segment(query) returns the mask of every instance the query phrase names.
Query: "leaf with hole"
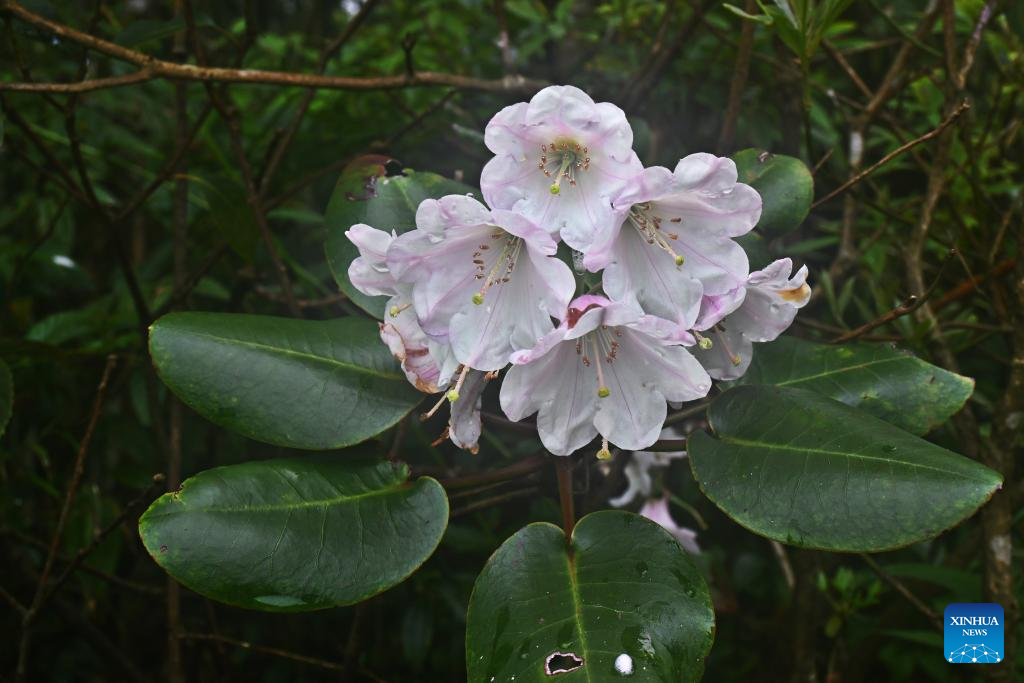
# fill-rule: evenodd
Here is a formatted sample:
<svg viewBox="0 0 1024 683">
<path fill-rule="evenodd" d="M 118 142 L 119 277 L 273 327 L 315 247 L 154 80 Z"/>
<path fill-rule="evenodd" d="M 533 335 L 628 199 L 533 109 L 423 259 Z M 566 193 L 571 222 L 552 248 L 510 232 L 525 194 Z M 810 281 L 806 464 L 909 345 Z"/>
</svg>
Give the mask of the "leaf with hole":
<svg viewBox="0 0 1024 683">
<path fill-rule="evenodd" d="M 327 233 L 325 248 L 327 259 L 334 277 L 342 291 L 361 308 L 378 319 L 382 318 L 387 297 L 368 297 L 353 287 L 348 277 L 348 267 L 359 254 L 358 250 L 344 233 L 354 224 L 363 223 L 380 230 L 401 234 L 415 228 L 415 214 L 420 203 L 426 198 L 438 198 L 446 195 L 471 193 L 473 188 L 433 173 L 406 171 L 402 176 L 384 177 L 386 157 L 360 157 L 345 168 L 337 183 L 328 206 L 325 218 Z"/>
<path fill-rule="evenodd" d="M 737 166 L 739 181 L 750 185 L 760 193 L 763 201 L 762 215 L 755 229 L 763 237 L 770 239 L 787 234 L 798 228 L 808 214 L 813 198 L 813 179 L 807 166 L 797 158 L 770 153 L 760 149 L 747 149 L 736 153 L 733 158 Z"/>
<path fill-rule="evenodd" d="M 764 386 L 738 386 L 717 397 L 707 412 L 712 433 L 691 433 L 687 443 L 691 469 L 703 493 L 735 521 L 755 533 L 793 545 L 834 551 L 873 552 L 894 549 L 931 538 L 969 517 L 1001 487 L 1002 477 L 987 467 L 928 442 L 868 414 L 805 389 Z"/>
<path fill-rule="evenodd" d="M 156 562 L 182 584 L 207 597 L 236 606 L 269 611 L 305 611 L 355 603 L 390 588 L 408 577 L 435 551 L 448 522 L 448 502 L 440 483 L 427 477 L 409 483 L 407 465 L 348 454 L 244 463 L 211 469 L 189 478 L 177 492 L 166 494 L 153 503 L 138 522 L 143 543 Z"/>
<path fill-rule="evenodd" d="M 523 683 L 617 680 L 628 671 L 632 681 L 653 682 L 697 681 L 701 676 L 714 634 L 714 615 L 707 586 L 690 559 L 669 532 L 644 517 L 624 511 L 608 510 L 586 515 L 573 530 L 571 555 L 562 529 L 547 523 L 533 523 L 518 531 L 495 552 L 476 581 L 468 611 L 466 652 L 469 683 L 512 680 Z"/>
<path fill-rule="evenodd" d="M 209 420 L 253 439 L 277 445 L 307 449 L 335 449 L 366 440 L 393 426 L 419 403 L 423 395 L 412 388 L 379 336 L 377 323 L 356 317 L 326 321 L 300 320 L 265 316 L 189 312 L 166 315 L 150 328 L 150 352 L 160 377 L 180 399 Z"/>
<path fill-rule="evenodd" d="M 889 344 L 853 343 L 841 346 L 817 344 L 788 336 L 757 347 L 751 366 L 740 382 L 744 383 L 804 388 L 829 397 L 873 415 L 914 434 L 922 435 L 944 422 L 961 409 L 973 391 L 975 381 L 930 364 Z"/>
</svg>

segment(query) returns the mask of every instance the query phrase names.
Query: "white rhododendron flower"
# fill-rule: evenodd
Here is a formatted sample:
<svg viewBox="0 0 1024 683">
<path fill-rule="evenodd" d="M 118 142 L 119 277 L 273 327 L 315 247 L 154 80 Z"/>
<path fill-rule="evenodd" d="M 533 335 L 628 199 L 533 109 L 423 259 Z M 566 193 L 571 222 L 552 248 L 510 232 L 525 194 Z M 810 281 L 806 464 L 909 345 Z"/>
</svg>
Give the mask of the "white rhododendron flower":
<svg viewBox="0 0 1024 683">
<path fill-rule="evenodd" d="M 560 325 L 539 341 L 535 347 L 512 354 L 513 367 L 508 371 L 501 388 L 500 399 L 504 412 L 513 422 L 537 412 L 537 429 L 544 446 L 555 455 L 569 455 L 600 434 L 606 441 L 625 449 L 640 450 L 656 442 L 667 413 L 666 401 L 690 401 L 707 395 L 711 385 L 709 376 L 686 348 L 670 338 L 672 326 L 626 302 L 612 302 L 603 296 L 585 295 L 573 301 Z"/>
<path fill-rule="evenodd" d="M 725 380 L 736 379 L 745 373 L 752 359 L 752 343 L 773 341 L 792 324 L 797 312 L 809 301 L 811 291 L 806 282 L 808 272 L 805 265 L 791 277 L 792 263 L 788 257 L 774 262 L 762 270 L 751 273 L 744 288 L 745 294 L 740 305 L 721 320 L 708 334 L 711 344 L 710 348 L 697 350 L 697 357 L 713 378 Z"/>
<path fill-rule="evenodd" d="M 513 210 L 553 233 L 560 233 L 563 240 L 574 249 L 585 251 L 596 241 L 603 243 L 621 220 L 621 214 L 613 209 L 612 203 L 630 180 L 642 172 L 642 166 L 632 147 L 633 133 L 623 111 L 611 103 L 596 103 L 583 91 L 572 86 L 550 86 L 537 93 L 531 100 L 506 107 L 494 116 L 485 128 L 485 144 L 496 155 L 484 168 L 481 177 L 481 190 L 486 201 L 494 208 Z"/>
<path fill-rule="evenodd" d="M 576 283 L 568 266 L 553 257 L 557 245 L 553 237 L 523 216 L 507 211 L 491 211 L 470 197 L 454 195 L 422 201 L 416 215 L 417 228 L 396 238 L 387 251 L 387 266 L 398 282 L 411 286 L 413 308 L 425 333 L 433 339 L 448 341 L 458 362 L 469 368 L 486 371 L 503 369 L 513 351 L 529 347 L 553 328 L 552 315 L 561 315 L 572 296 Z"/>
<path fill-rule="evenodd" d="M 687 553 L 696 555 L 701 552 L 696 540 L 696 530 L 679 526 L 671 516 L 669 509 L 669 502 L 667 497 L 649 499 L 641 509 L 639 514 L 660 525 L 673 535 Z"/>
<path fill-rule="evenodd" d="M 647 168 L 617 200 L 615 206 L 626 212 L 622 224 L 602 243 L 596 243 L 584 254 L 584 264 L 592 271 L 603 267 L 603 287 L 612 299 L 635 298 L 646 312 L 675 322 L 683 329 L 689 329 L 696 321 L 702 297 L 721 295 L 744 285 L 749 269 L 748 259 L 742 247 L 733 239 L 750 231 L 758 221 L 761 211 L 761 198 L 754 189 L 737 181 L 737 171 L 733 160 L 706 154 L 693 154 L 681 160 L 673 171 L 660 167 Z"/>
<path fill-rule="evenodd" d="M 349 267 L 349 279 L 358 290 L 369 296 L 391 296 L 385 307 L 384 322 L 379 324 L 381 337 L 399 362 L 409 382 L 424 393 L 436 393 L 446 386 L 457 367 L 457 363 L 449 345 L 432 340 L 425 335 L 415 314 L 411 310 L 411 288 L 396 281 L 386 265 L 386 254 L 396 236 L 360 223 L 347 230 L 346 235 L 359 250 L 360 254 Z"/>
<path fill-rule="evenodd" d="M 446 392 L 424 418 L 432 416 L 446 401 L 452 405 L 446 435 L 457 445 L 476 453 L 484 389 L 511 362 L 499 392 L 500 406 L 513 422 L 537 414 L 537 432 L 550 453 L 568 455 L 601 436 L 600 457 L 610 456 L 610 444 L 636 452 L 627 467 L 628 489 L 610 502 L 617 507 L 651 495 L 650 467 L 664 464 L 673 454 L 645 453 L 663 429 L 668 407 L 707 396 L 713 379 L 740 378 L 751 362 L 753 343 L 775 340 L 809 298 L 806 266 L 791 277 L 792 262 L 785 258 L 751 274 L 747 254 L 736 240 L 754 229 L 762 214 L 762 199 L 755 189 L 739 181 L 733 160 L 699 152 L 685 157 L 673 168 L 644 168 L 632 147 L 633 133 L 623 111 L 572 86 L 550 86 L 523 102 L 503 108 L 486 126 L 485 143 L 495 155 L 482 170 L 481 187 L 487 206 L 466 194 L 423 200 L 416 210 L 415 229 L 398 236 L 360 223 L 345 233 L 361 252 L 348 269 L 353 286 L 369 296 L 389 296 L 380 333 L 412 384 L 426 393 Z M 590 281 L 577 298 L 577 278 L 557 253 L 560 240 L 571 246 L 573 267 L 601 273 L 600 286 Z"/>
</svg>

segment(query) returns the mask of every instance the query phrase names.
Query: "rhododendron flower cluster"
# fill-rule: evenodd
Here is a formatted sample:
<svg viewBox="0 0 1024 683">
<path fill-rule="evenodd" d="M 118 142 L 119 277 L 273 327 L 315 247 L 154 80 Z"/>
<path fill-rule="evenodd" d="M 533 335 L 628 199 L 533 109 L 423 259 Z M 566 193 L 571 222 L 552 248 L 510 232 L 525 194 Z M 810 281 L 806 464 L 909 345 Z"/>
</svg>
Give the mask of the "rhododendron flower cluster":
<svg viewBox="0 0 1024 683">
<path fill-rule="evenodd" d="M 418 390 L 443 394 L 431 414 L 446 402 L 452 404 L 448 435 L 458 446 L 475 451 L 480 431 L 480 401 L 487 382 L 503 377 L 499 403 L 509 419 L 519 421 L 535 414 L 539 436 L 550 453 L 567 456 L 600 437 L 599 455 L 608 456 L 611 446 L 639 451 L 655 443 L 663 427 L 669 405 L 703 398 L 715 379 L 736 379 L 750 366 L 753 343 L 771 341 L 787 328 L 809 297 L 806 267 L 793 274 L 790 259 L 781 259 L 754 273 L 737 238 L 752 230 L 761 216 L 761 198 L 753 188 L 738 181 L 733 160 L 702 153 L 686 156 L 673 168 L 644 168 L 632 147 L 633 134 L 624 112 L 612 103 L 598 103 L 573 86 L 550 86 L 527 101 L 504 108 L 487 125 L 484 142 L 494 155 L 480 175 L 484 204 L 461 194 L 423 201 L 417 209 L 415 229 L 397 236 L 385 226 L 354 225 L 346 234 L 361 252 L 348 271 L 353 285 L 367 295 L 388 295 L 380 334 Z M 600 273 L 600 287 L 578 292 L 574 270 Z M 562 259 L 557 250 L 561 241 L 573 257 Z"/>
</svg>

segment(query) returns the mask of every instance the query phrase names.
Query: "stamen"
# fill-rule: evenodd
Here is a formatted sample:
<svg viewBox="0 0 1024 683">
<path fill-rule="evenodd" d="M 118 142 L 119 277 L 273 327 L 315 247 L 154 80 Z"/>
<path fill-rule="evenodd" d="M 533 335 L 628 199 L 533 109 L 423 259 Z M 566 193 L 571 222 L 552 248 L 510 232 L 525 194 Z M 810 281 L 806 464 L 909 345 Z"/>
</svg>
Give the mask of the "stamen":
<svg viewBox="0 0 1024 683">
<path fill-rule="evenodd" d="M 661 225 L 661 218 L 648 216 L 649 204 L 641 204 L 632 208 L 628 216 L 629 221 L 648 244 L 656 245 L 673 257 L 673 261 L 677 267 L 683 266 L 685 260 L 683 256 L 677 253 L 671 245 L 669 240 L 675 241 L 679 236 L 675 234 L 662 232 Z"/>
<path fill-rule="evenodd" d="M 597 452 L 596 457 L 600 460 L 605 461 L 611 459 L 612 455 L 609 448 L 609 444 L 607 438 L 602 437 L 602 445 L 601 449 Z"/>
<path fill-rule="evenodd" d="M 709 350 L 712 348 L 713 344 L 711 339 L 702 335 L 698 331 L 692 330 L 694 335 L 698 341 L 698 346 L 703 350 Z"/>
<path fill-rule="evenodd" d="M 739 366 L 742 362 L 742 358 L 732 352 L 721 331 L 716 329 L 716 334 L 727 355 L 734 366 Z"/>
<path fill-rule="evenodd" d="M 561 165 L 554 181 L 550 187 L 550 192 L 555 195 L 560 194 L 560 184 L 563 178 L 571 178 L 566 170 L 574 160 L 574 158 L 568 154 L 563 154 Z M 570 179 L 570 184 L 575 185 L 575 181 Z"/>
<path fill-rule="evenodd" d="M 420 420 L 425 422 L 433 416 L 445 402 L 447 400 L 447 396 L 442 396 L 434 406 L 427 412 L 420 415 Z"/>
<path fill-rule="evenodd" d="M 470 369 L 469 366 L 463 365 L 455 385 L 452 389 L 447 392 L 446 397 L 449 401 L 453 403 L 460 399 L 459 393 L 462 387 L 466 377 Z"/>
<path fill-rule="evenodd" d="M 472 300 L 475 305 L 482 305 L 487 292 L 492 285 L 509 282 L 519 255 L 522 249 L 523 239 L 502 231 L 494 237 L 504 236 L 505 240 L 500 252 L 495 257 L 494 263 L 485 275 L 485 263 L 480 259 L 474 258 L 473 262 L 477 270 L 475 277 L 478 280 L 484 280 L 480 290 L 472 295 Z M 481 252 L 476 252 L 473 256 L 478 256 Z"/>
<path fill-rule="evenodd" d="M 392 306 L 389 310 L 389 315 L 392 317 L 396 317 L 406 310 L 412 306 L 412 303 L 409 303 L 402 306 Z"/>
<path fill-rule="evenodd" d="M 601 355 L 596 335 L 591 338 L 594 352 L 594 358 L 599 386 L 597 392 L 598 397 L 602 398 L 606 398 L 611 394 L 610 389 L 606 386 L 605 381 L 602 364 L 600 359 Z"/>
</svg>

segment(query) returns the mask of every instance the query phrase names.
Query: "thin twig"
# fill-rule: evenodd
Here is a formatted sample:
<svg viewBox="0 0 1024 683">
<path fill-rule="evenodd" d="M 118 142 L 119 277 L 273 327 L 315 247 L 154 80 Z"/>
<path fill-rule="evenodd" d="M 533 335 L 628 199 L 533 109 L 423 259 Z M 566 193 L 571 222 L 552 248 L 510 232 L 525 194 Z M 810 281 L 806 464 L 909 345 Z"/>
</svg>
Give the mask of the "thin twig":
<svg viewBox="0 0 1024 683">
<path fill-rule="evenodd" d="M 342 664 L 321 659 L 307 656 L 277 648 L 260 645 L 212 633 L 197 633 L 185 632 L 178 635 L 179 639 L 188 640 L 217 642 L 234 646 L 243 649 L 279 657 L 304 664 L 332 671 L 342 672 L 346 670 Z"/>
<path fill-rule="evenodd" d="M 848 190 L 855 185 L 892 160 L 920 144 L 938 136 L 948 127 L 954 123 L 964 112 L 970 108 L 970 104 L 965 99 L 940 125 L 931 131 L 899 147 L 885 156 L 880 160 L 866 169 L 858 173 L 834 190 L 812 204 L 813 209 Z"/>
<path fill-rule="evenodd" d="M 152 482 L 145 490 L 126 504 L 115 518 L 103 529 L 93 537 L 89 544 L 77 551 L 75 555 L 69 559 L 64 570 L 53 582 L 47 594 L 46 599 L 52 597 L 63 584 L 81 565 L 85 558 L 89 555 L 114 531 L 118 528 L 144 504 L 151 500 L 164 481 L 164 475 L 158 473 L 152 477 Z"/>
<path fill-rule="evenodd" d="M 71 508 L 78 491 L 84 471 L 85 461 L 95 428 L 99 418 L 107 391 L 109 380 L 117 361 L 117 356 L 109 355 L 96 391 L 90 416 L 76 456 L 72 476 L 42 570 L 36 588 L 33 598 L 22 619 L 22 631 L 18 651 L 15 680 L 23 681 L 26 675 L 34 621 L 46 595 L 47 584 L 55 562 Z"/>
<path fill-rule="evenodd" d="M 525 497 L 535 496 L 539 490 L 532 486 L 525 488 L 511 491 L 474 502 L 451 512 L 450 517 L 452 519 L 513 500 Z"/>
<path fill-rule="evenodd" d="M 205 82 L 240 83 L 345 90 L 381 90 L 414 87 L 451 87 L 498 92 L 534 92 L 546 86 L 546 82 L 515 75 L 492 80 L 445 73 L 418 71 L 413 75 L 374 77 L 352 77 L 317 75 L 264 70 L 240 69 L 182 64 L 158 59 L 142 52 L 118 45 L 45 18 L 32 12 L 13 0 L 3 0 L 0 8 L 21 20 L 59 37 L 140 67 L 147 77 L 137 76 L 135 83 L 162 78 Z M 81 83 L 49 84 L 0 83 L 0 91 L 25 90 L 31 84 L 30 92 L 73 93 L 84 87 Z M 119 87 L 125 83 L 106 80 L 106 87 Z M 86 82 L 93 84 L 95 91 L 98 80 Z"/>
<path fill-rule="evenodd" d="M 956 250 L 950 250 L 942 264 L 938 273 L 932 283 L 922 295 L 911 295 L 900 304 L 878 318 L 856 328 L 833 339 L 828 342 L 834 344 L 843 343 L 858 338 L 875 329 L 887 323 L 916 311 L 927 301 L 934 292 L 940 280 L 945 267 L 956 255 Z"/>
<path fill-rule="evenodd" d="M 942 626 L 942 618 L 930 608 L 921 600 L 904 584 L 884 570 L 870 555 L 863 553 L 858 554 L 872 570 L 877 575 L 905 598 L 923 615 L 935 626 L 941 630 Z"/>
<path fill-rule="evenodd" d="M 546 456 L 535 455 L 519 461 L 509 466 L 441 480 L 441 483 L 447 491 L 470 488 L 496 482 L 506 481 L 526 476 L 544 467 L 549 460 Z"/>
</svg>

